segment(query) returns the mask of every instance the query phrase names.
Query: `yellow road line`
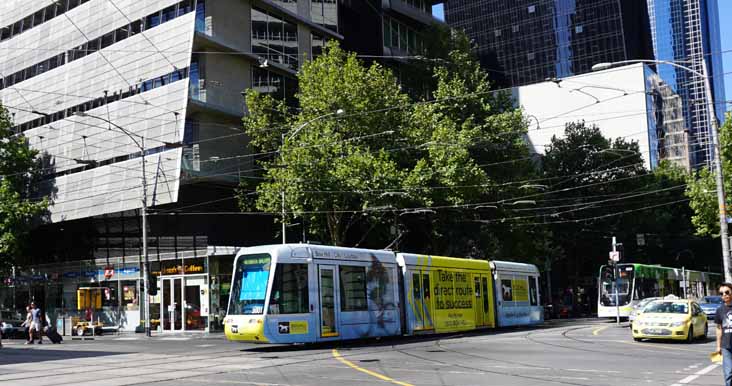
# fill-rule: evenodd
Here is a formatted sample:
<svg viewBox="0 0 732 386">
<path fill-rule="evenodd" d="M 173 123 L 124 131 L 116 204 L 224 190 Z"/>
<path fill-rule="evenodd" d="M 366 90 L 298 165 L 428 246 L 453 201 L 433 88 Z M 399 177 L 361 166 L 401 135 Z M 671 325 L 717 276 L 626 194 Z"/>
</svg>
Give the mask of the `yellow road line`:
<svg viewBox="0 0 732 386">
<path fill-rule="evenodd" d="M 408 383 L 397 381 L 391 378 L 381 374 L 362 368 L 347 360 L 341 356 L 337 349 L 332 349 L 332 353 L 333 357 L 342 363 L 358 371 L 360 371 L 376 378 L 399 385 L 404 386 L 414 386 Z"/>
<path fill-rule="evenodd" d="M 608 326 L 603 326 L 605 327 L 601 327 L 592 331 L 592 334 L 595 336 L 599 335 L 600 332 L 608 328 Z"/>
</svg>

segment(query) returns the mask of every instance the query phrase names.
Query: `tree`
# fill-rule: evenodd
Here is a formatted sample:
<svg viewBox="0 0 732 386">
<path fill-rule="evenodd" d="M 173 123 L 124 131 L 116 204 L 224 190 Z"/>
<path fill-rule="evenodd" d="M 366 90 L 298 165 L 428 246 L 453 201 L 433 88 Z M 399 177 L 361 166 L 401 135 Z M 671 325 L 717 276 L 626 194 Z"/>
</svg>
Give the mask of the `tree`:
<svg viewBox="0 0 732 386">
<path fill-rule="evenodd" d="M 606 262 L 613 235 L 624 244 L 626 261 L 677 266 L 685 265 L 677 260 L 688 251 L 697 250 L 698 246 L 691 227 L 691 213 L 684 196 L 686 176 L 683 170 L 663 160 L 652 173 L 646 169 L 637 144 L 619 139 L 612 140 L 604 137 L 598 127 L 577 122 L 566 124 L 565 137 L 552 139 L 542 164 L 548 193 L 538 200 L 535 221 L 539 227 L 543 223 L 550 234 L 550 238 L 561 250 L 554 265 L 562 277 L 594 276 L 598 267 Z M 698 260 L 695 268 L 706 268 Z"/>
<path fill-rule="evenodd" d="M 695 175 L 689 177 L 686 193 L 690 200 L 690 206 L 694 213 L 692 219 L 697 235 L 719 237 L 720 230 L 717 188 L 714 171 L 704 168 Z M 729 209 L 730 205 L 729 195 L 732 190 L 732 122 L 732 116 L 728 113 L 724 124 L 720 129 L 719 135 L 724 183 L 724 190 L 726 194 L 726 204 Z"/>
<path fill-rule="evenodd" d="M 46 209 L 48 204 L 47 200 L 33 201 L 30 197 L 37 187 L 35 183 L 39 172 L 38 153 L 30 148 L 24 136 L 14 135 L 11 129 L 12 121 L 6 109 L 0 106 L 0 270 L 5 269 L 12 265 L 17 263 L 25 248 L 29 231 L 35 222 Z"/>
<path fill-rule="evenodd" d="M 250 136 L 253 150 L 271 155 L 262 161 L 264 181 L 258 185 L 244 184 L 240 195 L 242 206 L 275 214 L 282 210 L 283 196 L 288 220 L 304 217 L 321 242 L 338 245 L 364 245 L 383 247 L 400 239 L 421 251 L 461 253 L 455 245 L 480 245 L 480 226 L 454 211 L 494 196 L 497 185 L 510 174 L 493 164 L 517 157 L 526 163 L 517 162 L 513 171 L 529 169 L 528 150 L 522 139 L 526 129 L 524 118 L 507 97 L 490 91 L 488 79 L 470 53 L 463 50 L 451 51 L 448 60 L 435 71 L 435 100 L 416 103 L 404 92 L 391 72 L 375 63 L 367 67 L 331 42 L 320 57 L 303 65 L 298 76 L 300 91 L 296 96 L 301 110 L 289 115 L 285 104 L 253 91 L 247 93 L 248 116 L 244 120 L 244 128 Z M 335 115 L 342 108 L 346 114 Z"/>
</svg>

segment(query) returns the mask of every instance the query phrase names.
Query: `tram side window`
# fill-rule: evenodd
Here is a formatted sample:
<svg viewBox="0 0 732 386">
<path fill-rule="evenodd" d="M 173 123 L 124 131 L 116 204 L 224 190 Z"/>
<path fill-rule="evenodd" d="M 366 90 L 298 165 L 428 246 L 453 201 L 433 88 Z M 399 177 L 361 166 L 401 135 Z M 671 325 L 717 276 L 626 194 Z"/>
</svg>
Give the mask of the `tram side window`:
<svg viewBox="0 0 732 386">
<path fill-rule="evenodd" d="M 371 307 L 373 308 L 380 309 L 394 306 L 394 298 L 393 293 L 394 289 L 392 281 L 393 275 L 392 268 L 388 268 L 379 263 L 380 264 L 372 264 L 367 273 L 367 286 L 368 298 L 371 302 Z"/>
<path fill-rule="evenodd" d="M 339 275 L 341 299 L 341 311 L 347 312 L 350 311 L 367 311 L 367 299 L 366 276 L 366 271 L 365 267 L 349 266 L 340 266 Z"/>
<path fill-rule="evenodd" d="M 276 267 L 270 299 L 268 314 L 288 314 L 309 313 L 308 280 L 308 264 L 278 264 Z"/>
</svg>

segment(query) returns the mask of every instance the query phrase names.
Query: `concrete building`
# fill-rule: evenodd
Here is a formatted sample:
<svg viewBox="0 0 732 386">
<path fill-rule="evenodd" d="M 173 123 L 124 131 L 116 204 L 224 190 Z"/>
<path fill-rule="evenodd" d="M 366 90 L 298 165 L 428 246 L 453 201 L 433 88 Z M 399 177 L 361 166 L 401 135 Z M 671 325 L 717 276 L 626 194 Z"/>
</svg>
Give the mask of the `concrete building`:
<svg viewBox="0 0 732 386">
<path fill-rule="evenodd" d="M 431 0 L 148 0 L 7 0 L 0 3 L 0 102 L 14 114 L 15 130 L 44 155 L 44 191 L 51 198 L 50 223 L 34 231 L 30 266 L 16 271 L 11 279 L 13 285 L 0 288 L 0 309 L 22 309 L 31 298 L 42 303 L 52 317 L 80 317 L 77 289 L 89 287 L 105 288 L 103 306 L 94 312 L 111 326 L 134 331 L 140 319 L 142 242 L 141 211 L 144 196 L 150 210 L 148 239 L 152 273 L 160 291 L 152 300 L 151 320 L 161 331 L 210 330 L 222 327 L 219 316 L 226 308 L 233 250 L 223 253 L 214 245 L 247 245 L 278 242 L 272 217 L 239 215 L 235 191 L 240 180 L 256 174 L 256 155 L 248 154 L 240 118 L 247 112 L 241 93 L 249 87 L 290 101 L 297 88 L 295 73 L 303 61 L 318 55 L 327 40 L 340 40 L 344 47 L 384 59 L 414 52 L 422 39 L 419 33 L 431 23 Z"/>
<path fill-rule="evenodd" d="M 589 125 L 597 125 L 605 137 L 615 139 L 620 138 L 638 143 L 646 168 L 655 168 L 661 159 L 668 159 L 686 170 L 690 170 L 688 137 L 683 120 L 680 98 L 661 79 L 650 67 L 641 63 L 602 71 L 564 78 L 560 81 L 550 81 L 514 88 L 512 92 L 517 104 L 522 107 L 530 119 L 528 137 L 531 146 L 536 153 L 543 154 L 552 137 L 563 138 L 565 125 L 569 122 L 585 121 Z"/>
</svg>

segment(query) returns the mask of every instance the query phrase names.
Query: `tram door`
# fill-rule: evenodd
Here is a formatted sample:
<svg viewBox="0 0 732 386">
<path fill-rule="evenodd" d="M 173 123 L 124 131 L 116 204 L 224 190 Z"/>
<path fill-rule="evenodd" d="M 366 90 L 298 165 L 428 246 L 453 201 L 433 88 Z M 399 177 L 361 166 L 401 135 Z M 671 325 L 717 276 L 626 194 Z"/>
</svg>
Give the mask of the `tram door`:
<svg viewBox="0 0 732 386">
<path fill-rule="evenodd" d="M 336 283 L 335 266 L 329 266 L 319 265 L 320 317 L 320 327 L 321 337 L 331 337 L 338 336 L 336 308 Z"/>
<path fill-rule="evenodd" d="M 433 311 L 431 300 L 429 272 L 415 271 L 412 274 L 412 286 L 414 302 L 415 324 L 415 330 L 430 330 L 434 328 L 432 319 Z"/>
<path fill-rule="evenodd" d="M 490 305 L 490 294 L 488 290 L 488 276 L 486 275 L 475 274 L 474 277 L 475 303 L 475 320 L 476 326 L 492 326 L 492 311 Z"/>
</svg>

